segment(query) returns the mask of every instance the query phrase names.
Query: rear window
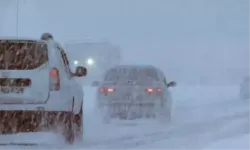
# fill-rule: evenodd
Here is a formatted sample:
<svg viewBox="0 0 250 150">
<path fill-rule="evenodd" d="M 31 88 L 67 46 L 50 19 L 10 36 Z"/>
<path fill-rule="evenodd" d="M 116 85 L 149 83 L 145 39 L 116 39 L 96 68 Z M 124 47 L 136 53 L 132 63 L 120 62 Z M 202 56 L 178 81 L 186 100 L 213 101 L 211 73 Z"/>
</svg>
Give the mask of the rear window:
<svg viewBox="0 0 250 150">
<path fill-rule="evenodd" d="M 120 80 L 126 80 L 137 81 L 159 81 L 158 75 L 156 70 L 152 68 L 112 68 L 107 72 L 104 80 L 107 81 L 116 81 L 116 82 Z"/>
<path fill-rule="evenodd" d="M 0 70 L 29 70 L 38 68 L 48 63 L 48 51 L 47 44 L 42 42 L 33 41 L 25 40 L 0 40 Z"/>
</svg>

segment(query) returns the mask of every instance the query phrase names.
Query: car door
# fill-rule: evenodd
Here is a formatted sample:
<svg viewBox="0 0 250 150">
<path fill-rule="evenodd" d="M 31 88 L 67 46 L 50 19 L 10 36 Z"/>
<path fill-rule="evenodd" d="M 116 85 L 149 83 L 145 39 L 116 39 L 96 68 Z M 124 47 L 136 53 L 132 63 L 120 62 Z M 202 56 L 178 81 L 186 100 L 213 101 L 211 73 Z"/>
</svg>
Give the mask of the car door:
<svg viewBox="0 0 250 150">
<path fill-rule="evenodd" d="M 68 66 L 67 64 L 67 60 L 65 58 L 63 50 L 60 46 L 58 46 L 56 47 L 59 53 L 60 57 L 60 73 L 61 79 L 60 77 L 61 83 L 62 92 L 68 95 L 71 88 L 71 85 L 69 84 L 71 79 L 71 77 L 69 73 L 69 71 L 70 71 Z M 69 94 L 72 95 L 72 93 Z"/>
<path fill-rule="evenodd" d="M 67 55 L 64 50 L 60 47 L 60 52 L 64 66 L 65 71 L 66 75 L 67 82 L 69 89 L 68 89 L 72 95 L 73 98 L 74 96 L 74 100 L 75 106 L 81 106 L 83 98 L 83 91 L 81 85 L 78 84 L 73 75 L 69 65 L 69 61 Z M 78 112 L 81 110 L 77 109 L 81 107 L 74 107 L 74 111 L 76 112 Z"/>
<path fill-rule="evenodd" d="M 160 78 L 162 81 L 163 95 L 164 99 L 166 103 L 166 105 L 168 108 L 172 107 L 172 97 L 167 85 L 168 85 L 168 82 L 163 72 L 160 72 Z"/>
</svg>

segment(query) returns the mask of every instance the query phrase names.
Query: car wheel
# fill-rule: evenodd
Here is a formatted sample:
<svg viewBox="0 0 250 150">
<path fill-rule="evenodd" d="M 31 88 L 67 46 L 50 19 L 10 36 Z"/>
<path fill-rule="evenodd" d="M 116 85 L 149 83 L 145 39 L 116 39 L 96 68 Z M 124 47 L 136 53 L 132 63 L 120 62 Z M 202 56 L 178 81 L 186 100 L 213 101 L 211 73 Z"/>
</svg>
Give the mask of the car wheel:
<svg viewBox="0 0 250 150">
<path fill-rule="evenodd" d="M 82 140 L 83 138 L 83 112 L 82 107 L 79 113 L 80 114 L 75 114 L 74 117 L 74 132 L 76 138 L 77 136 L 77 139 Z"/>
<path fill-rule="evenodd" d="M 171 113 L 171 109 L 168 107 L 166 107 L 166 103 L 163 104 L 165 105 L 161 105 L 160 111 L 158 113 L 160 121 L 160 122 L 169 123 L 171 120 L 172 114 Z"/>
<path fill-rule="evenodd" d="M 67 144 L 73 144 L 75 140 L 74 127 L 74 115 L 71 111 L 70 113 L 66 114 L 65 119 L 63 131 L 63 135 L 65 140 Z"/>
</svg>

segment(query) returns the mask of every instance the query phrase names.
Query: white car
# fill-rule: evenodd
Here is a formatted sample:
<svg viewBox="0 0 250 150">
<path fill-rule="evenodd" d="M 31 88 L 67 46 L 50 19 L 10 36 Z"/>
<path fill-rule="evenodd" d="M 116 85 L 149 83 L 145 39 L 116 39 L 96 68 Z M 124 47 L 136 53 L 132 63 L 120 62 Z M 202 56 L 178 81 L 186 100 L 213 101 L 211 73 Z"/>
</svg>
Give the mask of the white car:
<svg viewBox="0 0 250 150">
<path fill-rule="evenodd" d="M 82 119 L 83 91 L 81 86 L 75 81 L 75 77 L 79 77 L 86 76 L 87 72 L 86 67 L 78 66 L 75 73 L 72 73 L 69 67 L 67 57 L 64 51 L 59 44 L 52 39 L 35 39 L 6 37 L 4 38 L 0 38 L 0 134 L 13 134 L 23 132 L 53 131 L 62 134 L 67 144 L 72 144 L 76 137 L 82 138 Z"/>
</svg>

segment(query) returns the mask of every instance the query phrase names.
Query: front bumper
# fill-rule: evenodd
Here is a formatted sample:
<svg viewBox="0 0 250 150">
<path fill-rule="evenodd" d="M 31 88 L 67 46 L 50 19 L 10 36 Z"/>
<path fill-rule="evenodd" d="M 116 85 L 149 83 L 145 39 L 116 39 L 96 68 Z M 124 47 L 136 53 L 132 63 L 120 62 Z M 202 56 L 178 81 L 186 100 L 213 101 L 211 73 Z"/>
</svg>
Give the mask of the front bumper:
<svg viewBox="0 0 250 150">
<path fill-rule="evenodd" d="M 54 129 L 65 123 L 66 123 L 67 118 L 70 114 L 67 112 L 63 112 L 43 111 L 0 111 L 0 134 L 13 134 L 23 132 L 36 132 L 45 131 L 49 130 Z"/>
</svg>

